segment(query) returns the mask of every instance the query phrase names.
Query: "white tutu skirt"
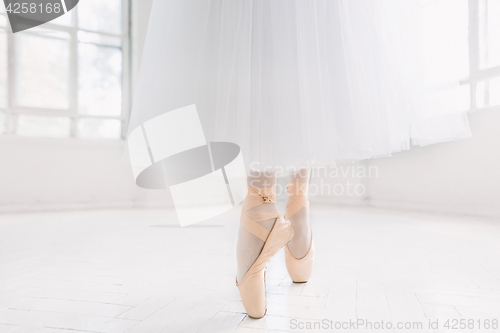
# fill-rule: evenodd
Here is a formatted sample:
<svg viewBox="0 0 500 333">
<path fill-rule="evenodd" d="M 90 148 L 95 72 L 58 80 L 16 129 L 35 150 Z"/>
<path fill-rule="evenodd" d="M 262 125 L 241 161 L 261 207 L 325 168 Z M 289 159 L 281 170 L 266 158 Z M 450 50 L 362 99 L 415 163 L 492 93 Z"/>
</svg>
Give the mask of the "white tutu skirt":
<svg viewBox="0 0 500 333">
<path fill-rule="evenodd" d="M 421 146 L 465 138 L 471 136 L 466 113 L 440 107 L 427 93 L 421 78 L 416 44 L 411 29 L 413 8 L 408 5 L 411 1 L 345 0 L 156 0 L 153 5 L 130 122 L 129 133 L 146 121 L 164 113 L 194 104 L 197 109 L 207 141 L 225 141 L 239 144 L 247 166 L 299 167 L 308 164 L 324 165 L 384 156 L 410 148 L 411 144 Z"/>
</svg>

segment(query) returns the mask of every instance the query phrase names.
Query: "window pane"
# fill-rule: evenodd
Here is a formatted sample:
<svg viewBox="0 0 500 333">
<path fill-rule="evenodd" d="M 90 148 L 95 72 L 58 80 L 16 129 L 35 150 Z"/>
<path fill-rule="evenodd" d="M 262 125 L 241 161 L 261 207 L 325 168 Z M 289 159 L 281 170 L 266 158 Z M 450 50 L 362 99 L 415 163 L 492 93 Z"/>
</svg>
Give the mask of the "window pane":
<svg viewBox="0 0 500 333">
<path fill-rule="evenodd" d="M 5 113 L 1 112 L 0 113 L 0 134 L 2 134 L 6 133 L 6 123 L 7 119 Z"/>
<path fill-rule="evenodd" d="M 112 36 L 95 33 L 86 32 L 82 31 L 78 31 L 78 40 L 81 42 L 97 44 L 102 45 L 106 45 L 110 46 L 121 47 L 122 45 L 122 39 L 119 37 Z"/>
<path fill-rule="evenodd" d="M 78 24 L 80 28 L 88 30 L 117 34 L 122 34 L 122 0 L 109 0 L 105 1 L 101 0 L 87 0 L 83 1 L 80 1 L 78 5 Z"/>
<path fill-rule="evenodd" d="M 48 23 L 54 24 L 66 26 L 71 26 L 72 24 L 72 12 L 70 11 L 65 14 L 53 20 Z"/>
<path fill-rule="evenodd" d="M 6 16 L 2 15 L 0 15 L 0 27 L 5 28 L 9 27 L 10 30 L 10 24 L 9 24 Z"/>
<path fill-rule="evenodd" d="M 77 132 L 77 137 L 84 138 L 96 138 L 115 139 L 119 139 L 121 135 L 121 121 L 114 119 L 96 119 L 88 118 L 86 119 L 81 119 L 78 121 Z"/>
<path fill-rule="evenodd" d="M 483 81 L 476 83 L 476 105 L 479 109 L 480 108 L 484 107 L 485 103 L 485 99 L 486 85 L 484 81 Z"/>
<path fill-rule="evenodd" d="M 500 65 L 500 1 L 496 0 L 479 0 L 479 17 L 480 39 L 480 68 L 483 69 Z"/>
<path fill-rule="evenodd" d="M 453 81 L 467 77 L 469 73 L 468 50 L 468 0 L 436 0 L 425 6 L 423 11 L 422 20 L 422 32 L 423 54 L 426 69 L 425 74 L 425 78 L 429 84 L 436 84 Z"/>
<path fill-rule="evenodd" d="M 70 118 L 62 117 L 39 116 L 27 115 L 19 115 L 17 118 L 16 134 L 20 135 L 29 136 L 56 137 L 68 137 L 70 134 L 71 126 L 71 122 Z"/>
<path fill-rule="evenodd" d="M 7 35 L 6 30 L 0 28 L 0 108 L 7 108 Z"/>
<path fill-rule="evenodd" d="M 16 60 L 15 64 L 16 78 L 15 91 L 17 104 L 22 106 L 33 107 L 61 109 L 67 109 L 69 105 L 69 57 L 70 51 L 69 34 L 56 32 L 49 32 L 43 35 L 34 35 L 26 33 L 21 33 L 15 34 L 16 52 Z"/>
<path fill-rule="evenodd" d="M 121 114 L 122 94 L 122 86 L 121 81 L 122 75 L 122 54 L 120 49 L 111 47 L 104 47 L 91 44 L 79 43 L 79 111 L 81 114 L 94 115 L 119 116 Z"/>
<path fill-rule="evenodd" d="M 500 77 L 496 77 L 498 78 L 491 79 L 489 85 L 489 93 L 490 105 L 500 105 Z"/>
</svg>

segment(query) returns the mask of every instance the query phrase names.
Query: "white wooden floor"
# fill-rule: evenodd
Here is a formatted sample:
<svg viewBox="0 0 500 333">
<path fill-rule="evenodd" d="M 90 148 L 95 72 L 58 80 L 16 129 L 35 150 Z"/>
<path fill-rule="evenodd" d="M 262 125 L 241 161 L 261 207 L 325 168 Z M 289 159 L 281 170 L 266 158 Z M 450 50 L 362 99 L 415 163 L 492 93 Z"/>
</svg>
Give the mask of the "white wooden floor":
<svg viewBox="0 0 500 333">
<path fill-rule="evenodd" d="M 315 273 L 308 284 L 293 284 L 287 274 L 282 250 L 271 262 L 267 273 L 268 313 L 264 319 L 254 321 L 245 315 L 235 283 L 235 237 L 238 225 L 239 210 L 234 210 L 223 216 L 192 227 L 182 228 L 177 226 L 173 212 L 149 210 L 98 211 L 0 215 L 0 332 L 133 332 L 144 333 L 167 332 L 230 332 L 247 333 L 270 332 L 359 332 L 374 331 L 405 332 L 500 331 L 491 326 L 500 316 L 500 220 L 480 218 L 356 209 L 313 208 L 312 219 L 317 252 Z M 422 323 L 422 329 L 374 329 L 381 322 L 394 324 Z M 453 330 L 444 326 L 448 319 L 465 319 L 471 329 Z M 322 320 L 329 321 L 332 330 L 316 330 L 294 329 L 300 325 L 325 324 Z M 368 326 L 345 326 L 356 321 L 372 322 L 373 329 Z M 428 322 L 438 320 L 439 330 L 428 329 Z M 343 325 L 344 329 L 335 329 L 335 325 Z"/>
</svg>

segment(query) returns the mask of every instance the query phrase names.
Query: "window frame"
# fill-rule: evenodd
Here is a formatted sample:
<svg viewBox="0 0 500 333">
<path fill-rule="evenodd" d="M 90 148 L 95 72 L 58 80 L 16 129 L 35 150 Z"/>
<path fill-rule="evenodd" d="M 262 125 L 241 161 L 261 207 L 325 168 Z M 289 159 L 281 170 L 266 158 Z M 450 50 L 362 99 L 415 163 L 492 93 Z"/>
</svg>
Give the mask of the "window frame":
<svg viewBox="0 0 500 333">
<path fill-rule="evenodd" d="M 131 20 L 131 0 L 122 0 L 122 31 L 121 35 L 83 29 L 78 26 L 78 5 L 65 15 L 72 15 L 72 24 L 68 26 L 60 25 L 49 22 L 40 26 L 41 28 L 68 33 L 70 37 L 69 82 L 69 104 L 67 109 L 58 109 L 31 107 L 17 105 L 15 93 L 16 73 L 15 59 L 16 47 L 14 33 L 7 33 L 7 109 L 0 108 L 6 115 L 5 131 L 4 135 L 16 135 L 17 115 L 56 116 L 70 118 L 71 124 L 70 133 L 67 138 L 77 138 L 77 124 L 80 119 L 115 119 L 120 121 L 121 127 L 120 140 L 125 140 L 131 104 Z M 116 116 L 85 115 L 78 112 L 78 46 L 79 42 L 78 37 L 79 31 L 120 38 L 122 44 L 120 48 L 122 52 L 122 75 L 121 79 L 122 91 L 122 107 L 120 115 Z M 1 14 L 8 20 L 6 11 Z M 95 45 L 110 46 L 105 44 L 89 43 Z M 110 139 L 99 138 L 103 140 L 114 140 Z M 29 30 L 23 33 L 30 34 Z"/>
<path fill-rule="evenodd" d="M 489 105 L 488 83 L 490 79 L 500 77 L 500 66 L 496 66 L 485 69 L 480 69 L 480 58 L 479 54 L 480 50 L 480 15 L 479 0 L 468 0 L 468 10 L 469 36 L 468 40 L 469 46 L 469 76 L 459 81 L 461 85 L 469 85 L 470 89 L 470 105 L 467 111 L 469 113 L 474 113 L 479 111 L 494 110 L 500 110 L 500 105 Z M 480 82 L 485 82 L 485 102 L 484 106 L 480 107 L 477 106 L 477 84 Z"/>
</svg>

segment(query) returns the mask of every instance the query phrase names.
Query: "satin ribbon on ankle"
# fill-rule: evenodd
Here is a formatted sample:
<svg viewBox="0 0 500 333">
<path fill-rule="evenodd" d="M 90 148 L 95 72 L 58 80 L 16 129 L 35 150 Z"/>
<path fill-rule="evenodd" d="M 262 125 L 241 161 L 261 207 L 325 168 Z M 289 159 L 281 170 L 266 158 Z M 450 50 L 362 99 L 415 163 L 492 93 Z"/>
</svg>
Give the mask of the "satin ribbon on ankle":
<svg viewBox="0 0 500 333">
<path fill-rule="evenodd" d="M 265 242 L 270 232 L 257 222 L 277 218 L 281 216 L 278 211 L 249 211 L 249 210 L 262 204 L 272 203 L 276 203 L 276 192 L 274 187 L 262 188 L 254 188 L 249 186 L 247 196 L 244 200 L 240 223 L 243 228 L 260 239 Z"/>
<path fill-rule="evenodd" d="M 289 196 L 287 200 L 287 205 L 285 218 L 289 218 L 299 211 L 300 209 L 305 208 L 309 208 L 309 200 L 307 199 L 307 195 L 308 183 L 294 182 L 290 183 L 286 186 L 287 192 Z"/>
<path fill-rule="evenodd" d="M 264 203 L 276 203 L 276 194 L 275 187 L 257 188 L 252 187 L 248 186 L 248 193 L 243 205 L 248 209 L 252 208 Z"/>
</svg>

